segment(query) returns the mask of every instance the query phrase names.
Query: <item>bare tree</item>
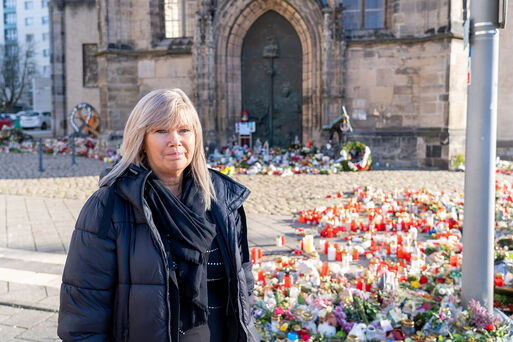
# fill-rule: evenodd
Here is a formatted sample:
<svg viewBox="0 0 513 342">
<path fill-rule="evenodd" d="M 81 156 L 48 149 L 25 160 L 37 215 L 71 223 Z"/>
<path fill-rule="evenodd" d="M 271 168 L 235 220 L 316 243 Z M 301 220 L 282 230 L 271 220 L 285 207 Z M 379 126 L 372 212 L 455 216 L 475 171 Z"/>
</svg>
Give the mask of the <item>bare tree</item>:
<svg viewBox="0 0 513 342">
<path fill-rule="evenodd" d="M 1 70 L 0 79 L 0 101 L 4 111 L 11 110 L 16 107 L 22 98 L 30 88 L 30 84 L 35 72 L 34 57 L 34 51 L 33 46 L 21 47 L 16 44 L 11 44 L 0 46 L 0 66 Z"/>
</svg>

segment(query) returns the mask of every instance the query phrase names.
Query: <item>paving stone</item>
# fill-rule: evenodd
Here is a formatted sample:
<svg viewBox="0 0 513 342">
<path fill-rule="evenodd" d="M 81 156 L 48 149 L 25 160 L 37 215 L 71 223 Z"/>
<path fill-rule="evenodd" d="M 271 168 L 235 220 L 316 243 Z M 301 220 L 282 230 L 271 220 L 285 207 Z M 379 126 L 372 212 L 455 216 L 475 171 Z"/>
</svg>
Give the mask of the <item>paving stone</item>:
<svg viewBox="0 0 513 342">
<path fill-rule="evenodd" d="M 2 322 L 1 324 L 6 325 L 10 325 L 22 328 L 28 329 L 33 327 L 39 324 L 49 318 L 53 313 L 37 310 L 21 309 L 18 311 L 8 319 Z"/>
</svg>

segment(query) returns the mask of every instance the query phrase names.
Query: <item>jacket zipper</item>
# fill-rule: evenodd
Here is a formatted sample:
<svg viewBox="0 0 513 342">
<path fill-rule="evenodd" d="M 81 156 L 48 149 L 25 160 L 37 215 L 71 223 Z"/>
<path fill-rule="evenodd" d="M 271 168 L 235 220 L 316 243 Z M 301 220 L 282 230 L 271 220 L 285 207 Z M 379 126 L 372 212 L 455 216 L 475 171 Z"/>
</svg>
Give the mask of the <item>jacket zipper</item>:
<svg viewBox="0 0 513 342">
<path fill-rule="evenodd" d="M 159 248 L 160 255 L 165 267 L 166 289 L 166 306 L 168 317 L 168 338 L 169 342 L 172 342 L 171 331 L 171 315 L 169 295 L 170 286 L 169 282 L 170 274 L 168 261 L 166 256 L 165 249 L 159 235 L 156 227 L 153 221 L 148 220 L 146 215 L 145 208 L 149 209 L 144 198 L 144 188 L 147 180 L 152 171 L 149 171 L 147 175 L 146 175 L 142 184 L 141 194 L 142 198 L 141 198 L 143 206 L 143 213 L 149 227 L 153 240 L 155 241 Z"/>
</svg>

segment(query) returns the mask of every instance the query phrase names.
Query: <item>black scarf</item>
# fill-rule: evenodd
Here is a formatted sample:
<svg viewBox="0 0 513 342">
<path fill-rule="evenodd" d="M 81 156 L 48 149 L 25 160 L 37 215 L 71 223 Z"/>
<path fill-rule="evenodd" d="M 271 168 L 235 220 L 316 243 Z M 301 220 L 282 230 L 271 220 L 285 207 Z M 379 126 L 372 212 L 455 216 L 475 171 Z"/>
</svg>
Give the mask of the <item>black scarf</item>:
<svg viewBox="0 0 513 342">
<path fill-rule="evenodd" d="M 182 201 L 173 195 L 155 175 L 150 175 L 145 192 L 145 197 L 151 209 L 154 221 L 161 234 L 169 235 L 169 247 L 173 261 L 177 263 L 176 275 L 178 279 L 181 302 L 180 309 L 180 328 L 185 331 L 189 329 L 207 323 L 208 317 L 207 256 L 206 251 L 210 249 L 216 233 L 215 225 L 209 222 L 206 217 L 203 196 L 186 169 L 183 182 Z"/>
</svg>

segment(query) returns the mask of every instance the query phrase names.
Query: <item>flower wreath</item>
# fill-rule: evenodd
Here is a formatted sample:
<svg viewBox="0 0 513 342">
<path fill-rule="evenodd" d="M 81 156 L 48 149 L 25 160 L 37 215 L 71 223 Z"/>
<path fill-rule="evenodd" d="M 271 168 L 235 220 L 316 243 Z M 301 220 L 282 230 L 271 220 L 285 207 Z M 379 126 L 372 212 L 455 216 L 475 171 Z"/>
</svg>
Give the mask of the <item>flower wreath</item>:
<svg viewBox="0 0 513 342">
<path fill-rule="evenodd" d="M 371 166 L 372 162 L 371 151 L 369 147 L 362 143 L 357 141 L 349 141 L 342 146 L 340 152 L 341 158 L 342 160 L 341 165 L 345 171 L 362 171 L 369 170 Z"/>
</svg>

